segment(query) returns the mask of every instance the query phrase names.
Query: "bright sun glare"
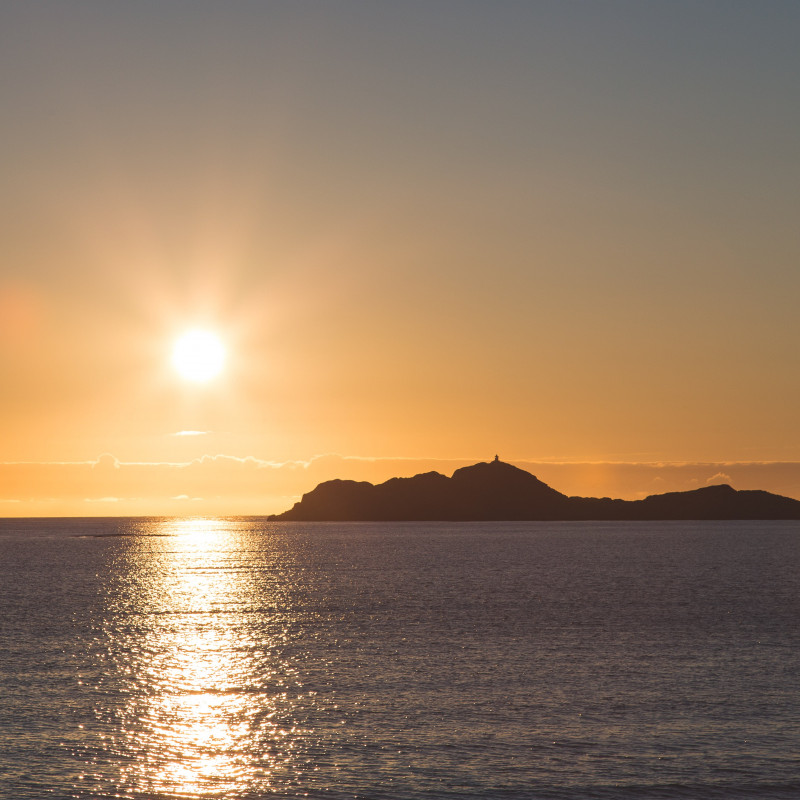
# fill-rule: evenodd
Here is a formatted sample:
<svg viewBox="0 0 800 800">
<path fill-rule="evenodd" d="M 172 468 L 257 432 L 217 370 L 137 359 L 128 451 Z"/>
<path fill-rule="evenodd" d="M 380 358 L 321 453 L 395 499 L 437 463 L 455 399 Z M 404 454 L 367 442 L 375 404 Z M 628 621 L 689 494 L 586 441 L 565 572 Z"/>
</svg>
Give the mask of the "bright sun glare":
<svg viewBox="0 0 800 800">
<path fill-rule="evenodd" d="M 182 335 L 175 343 L 172 356 L 172 363 L 183 378 L 196 382 L 205 382 L 217 376 L 222 370 L 225 358 L 225 348 L 217 335 L 211 332 L 203 330 L 192 330 Z"/>
</svg>

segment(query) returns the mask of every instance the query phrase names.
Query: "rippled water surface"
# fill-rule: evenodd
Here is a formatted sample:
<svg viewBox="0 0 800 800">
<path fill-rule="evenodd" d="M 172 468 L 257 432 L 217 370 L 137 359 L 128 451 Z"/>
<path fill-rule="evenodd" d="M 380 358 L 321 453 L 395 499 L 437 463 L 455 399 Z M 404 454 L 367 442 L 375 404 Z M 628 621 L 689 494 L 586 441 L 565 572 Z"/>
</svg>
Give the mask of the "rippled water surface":
<svg viewBox="0 0 800 800">
<path fill-rule="evenodd" d="M 235 519 L 0 520 L 0 798 L 259 798 L 800 798 L 800 526 L 796 523 L 734 523 L 294 524 Z"/>
</svg>

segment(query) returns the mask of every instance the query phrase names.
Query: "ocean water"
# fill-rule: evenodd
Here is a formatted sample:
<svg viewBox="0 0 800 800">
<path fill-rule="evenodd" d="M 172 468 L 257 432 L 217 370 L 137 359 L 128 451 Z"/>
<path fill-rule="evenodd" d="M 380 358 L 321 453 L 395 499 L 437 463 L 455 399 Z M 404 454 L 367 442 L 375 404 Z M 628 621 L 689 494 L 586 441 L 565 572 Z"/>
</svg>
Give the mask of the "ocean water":
<svg viewBox="0 0 800 800">
<path fill-rule="evenodd" d="M 0 798 L 14 798 L 449 798 L 799 798 L 800 788 L 800 523 L 613 523 L 335 524 L 269 523 L 259 518 L 219 519 L 0 520 Z"/>
</svg>

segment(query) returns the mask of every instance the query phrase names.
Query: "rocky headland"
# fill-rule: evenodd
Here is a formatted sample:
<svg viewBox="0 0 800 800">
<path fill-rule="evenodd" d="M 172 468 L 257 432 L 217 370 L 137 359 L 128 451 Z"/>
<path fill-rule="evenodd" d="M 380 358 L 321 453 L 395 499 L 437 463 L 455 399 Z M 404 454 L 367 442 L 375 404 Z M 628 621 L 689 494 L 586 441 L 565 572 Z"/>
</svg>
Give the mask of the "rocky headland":
<svg viewBox="0 0 800 800">
<path fill-rule="evenodd" d="M 626 520 L 705 520 L 800 519 L 800 501 L 759 490 L 738 491 L 727 485 L 713 485 L 689 491 L 654 495 L 635 501 L 605 498 L 569 497 L 550 487 L 525 470 L 496 459 L 455 470 L 451 478 L 433 471 L 406 478 L 394 478 L 380 484 L 348 480 L 332 480 L 321 483 L 286 512 L 268 517 L 277 521 L 421 521 Z"/>
</svg>

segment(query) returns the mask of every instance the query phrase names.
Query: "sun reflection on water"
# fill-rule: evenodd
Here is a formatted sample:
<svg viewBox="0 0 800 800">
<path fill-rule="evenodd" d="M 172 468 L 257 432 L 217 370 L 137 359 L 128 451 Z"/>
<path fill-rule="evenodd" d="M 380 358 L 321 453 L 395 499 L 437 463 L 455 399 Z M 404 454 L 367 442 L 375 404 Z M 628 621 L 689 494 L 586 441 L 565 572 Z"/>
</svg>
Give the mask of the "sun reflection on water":
<svg viewBox="0 0 800 800">
<path fill-rule="evenodd" d="M 121 766 L 117 788 L 132 793 L 121 796 L 224 797 L 269 790 L 279 770 L 284 783 L 293 766 L 297 744 L 306 733 L 296 724 L 294 708 L 304 697 L 296 671 L 281 653 L 287 615 L 275 613 L 279 603 L 269 552 L 255 546 L 238 523 L 223 519 L 154 521 L 146 536 L 137 536 L 127 554 L 111 604 L 106 630 L 107 650 L 116 684 L 108 687 L 115 699 L 103 709 L 111 734 L 104 748 Z"/>
</svg>

